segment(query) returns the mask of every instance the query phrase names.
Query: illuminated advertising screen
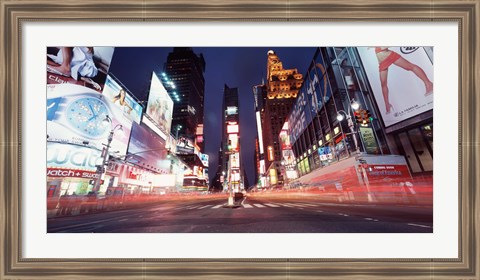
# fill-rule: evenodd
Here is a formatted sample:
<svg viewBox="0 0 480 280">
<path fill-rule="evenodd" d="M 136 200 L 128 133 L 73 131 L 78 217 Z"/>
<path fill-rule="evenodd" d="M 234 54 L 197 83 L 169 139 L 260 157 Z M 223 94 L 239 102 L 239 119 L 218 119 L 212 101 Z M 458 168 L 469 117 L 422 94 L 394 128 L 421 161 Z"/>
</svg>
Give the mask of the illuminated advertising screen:
<svg viewBox="0 0 480 280">
<path fill-rule="evenodd" d="M 263 138 L 262 133 L 263 135 L 262 128 L 260 113 L 258 110 L 256 113 L 257 131 L 259 142 L 259 151 L 261 155 L 264 154 L 263 143 Z"/>
<path fill-rule="evenodd" d="M 293 165 L 295 162 L 295 157 L 293 151 L 294 150 L 288 149 L 282 151 L 283 162 L 287 165 Z"/>
<path fill-rule="evenodd" d="M 51 169 L 52 168 L 67 170 L 79 170 L 96 171 L 96 165 L 101 165 L 103 160 L 101 155 L 101 151 L 95 149 L 73 145 L 67 144 L 47 142 L 47 167 Z M 78 177 L 76 176 L 67 176 L 70 177 Z"/>
<path fill-rule="evenodd" d="M 167 160 L 167 155 L 166 142 L 147 126 L 143 124 L 139 125 L 133 122 L 133 125 L 129 147 L 128 148 L 127 161 L 151 170 L 156 172 L 165 173 L 169 173 L 170 167 L 170 160 Z"/>
<path fill-rule="evenodd" d="M 162 83 L 155 73 L 153 73 L 151 83 L 149 96 L 147 105 L 147 109 L 146 113 L 159 127 L 161 131 L 167 135 L 170 133 L 174 103 L 173 102 Z"/>
<path fill-rule="evenodd" d="M 377 104 L 386 127 L 390 126 L 433 109 L 433 63 L 424 47 L 359 47 L 358 50 L 374 95 Z"/>
<path fill-rule="evenodd" d="M 292 149 L 292 146 L 290 141 L 290 137 L 288 134 L 288 122 L 285 122 L 279 135 L 281 146 L 281 150 L 285 150 Z"/>
<path fill-rule="evenodd" d="M 98 92 L 102 92 L 113 55 L 114 47 L 47 47 L 47 84 L 74 84 L 87 87 Z"/>
<path fill-rule="evenodd" d="M 271 169 L 269 170 L 270 178 L 270 184 L 272 185 L 277 184 L 278 180 L 277 182 L 277 174 L 276 169 Z"/>
<path fill-rule="evenodd" d="M 234 115 L 238 114 L 238 107 L 234 106 L 227 106 L 227 111 L 226 109 L 227 115 Z"/>
<path fill-rule="evenodd" d="M 130 94 L 128 94 L 126 89 L 121 86 L 108 74 L 102 94 L 106 96 L 108 100 L 120 108 L 127 117 L 139 124 L 141 120 L 142 112 L 142 106 L 136 102 Z"/>
<path fill-rule="evenodd" d="M 287 121 L 291 124 L 289 128 L 291 137 L 293 142 L 295 142 L 308 125 L 306 117 L 307 105 L 307 100 L 306 102 L 307 97 L 304 91 L 300 91 L 294 104 L 290 115 Z"/>
<path fill-rule="evenodd" d="M 102 150 L 107 143 L 110 132 L 114 129 L 114 133 L 109 150 L 110 154 L 126 154 L 132 123 L 132 121 L 124 115 L 120 108 L 114 105 L 101 94 L 89 88 L 72 84 L 52 84 L 47 86 L 47 142 L 54 142 L 79 145 Z"/>
<path fill-rule="evenodd" d="M 326 147 L 319 147 L 317 151 L 319 155 L 321 160 L 324 161 L 325 161 L 333 159 L 333 154 L 331 148 L 328 146 L 324 146 Z"/>
<path fill-rule="evenodd" d="M 228 138 L 231 144 L 231 148 L 234 150 L 236 150 L 238 147 L 238 135 L 236 134 L 230 134 L 229 133 Z"/>
<path fill-rule="evenodd" d="M 231 163 L 230 167 L 233 168 L 240 168 L 240 157 L 239 153 L 235 153 L 230 155 L 230 163 Z"/>
<path fill-rule="evenodd" d="M 268 149 L 267 153 L 268 159 L 269 161 L 273 161 L 274 159 L 274 153 L 273 148 L 272 146 L 268 146 L 267 151 Z"/>
<path fill-rule="evenodd" d="M 235 133 L 239 133 L 239 128 L 238 124 L 229 124 L 227 127 L 227 132 L 228 134 Z"/>
<path fill-rule="evenodd" d="M 184 136 L 181 137 L 180 136 L 176 143 L 176 149 L 177 153 L 186 154 L 192 154 L 195 152 L 195 148 L 194 144 L 192 140 Z"/>
<path fill-rule="evenodd" d="M 259 170 L 260 174 L 264 174 L 265 172 L 265 162 L 264 160 L 260 160 L 260 168 Z"/>
<path fill-rule="evenodd" d="M 208 167 L 209 159 L 209 155 L 207 154 L 200 153 L 200 158 L 204 167 Z"/>
</svg>

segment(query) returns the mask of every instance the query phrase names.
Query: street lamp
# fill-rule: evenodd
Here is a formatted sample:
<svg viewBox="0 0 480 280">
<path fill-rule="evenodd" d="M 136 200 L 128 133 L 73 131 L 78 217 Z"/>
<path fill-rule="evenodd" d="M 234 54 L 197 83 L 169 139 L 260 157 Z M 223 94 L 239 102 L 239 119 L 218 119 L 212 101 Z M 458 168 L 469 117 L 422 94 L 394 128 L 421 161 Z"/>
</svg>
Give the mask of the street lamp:
<svg viewBox="0 0 480 280">
<path fill-rule="evenodd" d="M 92 191 L 97 192 L 99 189 L 101 180 L 101 176 L 104 172 L 104 169 L 108 162 L 107 163 L 108 152 L 115 132 L 118 131 L 122 133 L 123 133 L 123 127 L 121 124 L 117 124 L 110 132 L 108 137 L 108 141 L 104 148 L 102 150 L 102 165 L 100 166 L 97 165 L 97 176 L 94 187 L 93 187 Z M 112 121 L 110 117 L 107 115 L 103 121 L 102 124 L 106 126 L 107 125 L 111 124 Z"/>
<path fill-rule="evenodd" d="M 178 124 L 177 123 L 176 130 L 176 138 L 178 141 L 178 134 L 182 127 L 182 125 Z"/>
<path fill-rule="evenodd" d="M 352 134 L 354 141 L 355 149 L 358 154 L 359 152 L 359 148 L 357 140 L 355 133 L 356 133 L 354 129 L 354 124 L 351 117 L 351 111 L 349 107 L 348 112 L 348 113 L 343 110 L 339 110 L 336 117 L 339 122 L 343 121 L 346 117 L 347 123 L 350 129 L 350 134 Z M 356 110 L 360 107 L 359 103 L 354 100 L 352 100 L 351 104 L 352 110 Z"/>
</svg>

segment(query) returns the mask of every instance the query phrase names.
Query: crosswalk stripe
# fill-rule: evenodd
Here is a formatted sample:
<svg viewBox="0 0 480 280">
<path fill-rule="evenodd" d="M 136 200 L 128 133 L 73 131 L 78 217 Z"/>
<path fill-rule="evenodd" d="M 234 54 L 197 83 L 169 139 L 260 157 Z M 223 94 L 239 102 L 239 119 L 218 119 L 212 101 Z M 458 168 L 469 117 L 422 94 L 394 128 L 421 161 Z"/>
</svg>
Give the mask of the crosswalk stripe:
<svg viewBox="0 0 480 280">
<path fill-rule="evenodd" d="M 284 203 L 280 204 L 279 202 L 279 204 L 286 207 L 291 207 L 289 208 L 295 207 Z"/>
<path fill-rule="evenodd" d="M 243 204 L 243 207 L 246 208 L 252 208 L 254 207 L 248 204 Z"/>
<path fill-rule="evenodd" d="M 316 207 L 318 205 L 303 203 L 298 204 L 301 205 L 313 207 Z"/>
<path fill-rule="evenodd" d="M 184 208 L 186 209 L 190 209 L 188 210 L 197 208 L 201 205 L 195 205 L 197 206 L 191 206 Z"/>
<path fill-rule="evenodd" d="M 290 207 L 294 207 L 297 208 L 303 206 L 299 204 L 287 203 L 285 203 L 292 206 Z"/>
<path fill-rule="evenodd" d="M 280 206 L 273 204 L 265 203 L 265 205 L 272 207 L 280 207 Z"/>
<path fill-rule="evenodd" d="M 197 208 L 200 209 L 206 208 L 211 206 L 213 205 L 206 205 L 201 207 Z"/>
<path fill-rule="evenodd" d="M 265 208 L 265 206 L 261 204 L 252 204 L 255 206 L 261 208 Z"/>
<path fill-rule="evenodd" d="M 211 208 L 215 209 L 218 208 L 219 208 L 223 206 L 223 204 L 219 204 L 221 205 L 217 205 Z"/>
</svg>

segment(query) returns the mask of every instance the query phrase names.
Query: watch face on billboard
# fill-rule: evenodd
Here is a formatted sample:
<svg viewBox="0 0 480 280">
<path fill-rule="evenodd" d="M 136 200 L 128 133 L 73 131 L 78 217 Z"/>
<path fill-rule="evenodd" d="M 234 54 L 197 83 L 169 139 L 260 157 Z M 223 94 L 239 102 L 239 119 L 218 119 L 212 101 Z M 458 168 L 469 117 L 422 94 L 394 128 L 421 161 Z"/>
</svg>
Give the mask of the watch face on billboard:
<svg viewBox="0 0 480 280">
<path fill-rule="evenodd" d="M 47 142 L 54 142 L 87 146 L 101 151 L 106 143 L 107 144 L 110 132 L 115 128 L 113 138 L 110 144 L 110 153 L 125 154 L 127 147 L 131 129 L 132 121 L 124 116 L 121 110 L 108 101 L 104 96 L 93 90 L 86 87 L 70 84 L 53 84 L 47 86 Z"/>
<path fill-rule="evenodd" d="M 372 89 L 372 91 L 386 127 L 390 126 L 433 109 L 433 61 L 429 55 L 433 53 L 433 49 L 429 47 L 357 47 Z"/>
</svg>

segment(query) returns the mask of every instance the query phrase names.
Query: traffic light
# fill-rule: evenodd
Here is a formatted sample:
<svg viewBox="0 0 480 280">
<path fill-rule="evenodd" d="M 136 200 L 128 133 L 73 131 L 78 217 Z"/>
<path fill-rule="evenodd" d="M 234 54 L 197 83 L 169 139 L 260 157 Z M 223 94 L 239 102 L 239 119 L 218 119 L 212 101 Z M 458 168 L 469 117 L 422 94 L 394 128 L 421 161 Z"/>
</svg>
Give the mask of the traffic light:
<svg viewBox="0 0 480 280">
<path fill-rule="evenodd" d="M 366 119 L 367 123 L 371 123 L 373 120 L 373 118 L 369 110 L 366 110 Z"/>
<path fill-rule="evenodd" d="M 356 110 L 355 112 L 354 110 L 354 115 L 356 123 L 361 124 L 363 123 L 363 119 L 362 115 L 361 110 Z"/>
<path fill-rule="evenodd" d="M 232 144 L 231 140 L 228 140 L 228 146 L 227 147 L 229 151 L 232 149 Z"/>
</svg>

